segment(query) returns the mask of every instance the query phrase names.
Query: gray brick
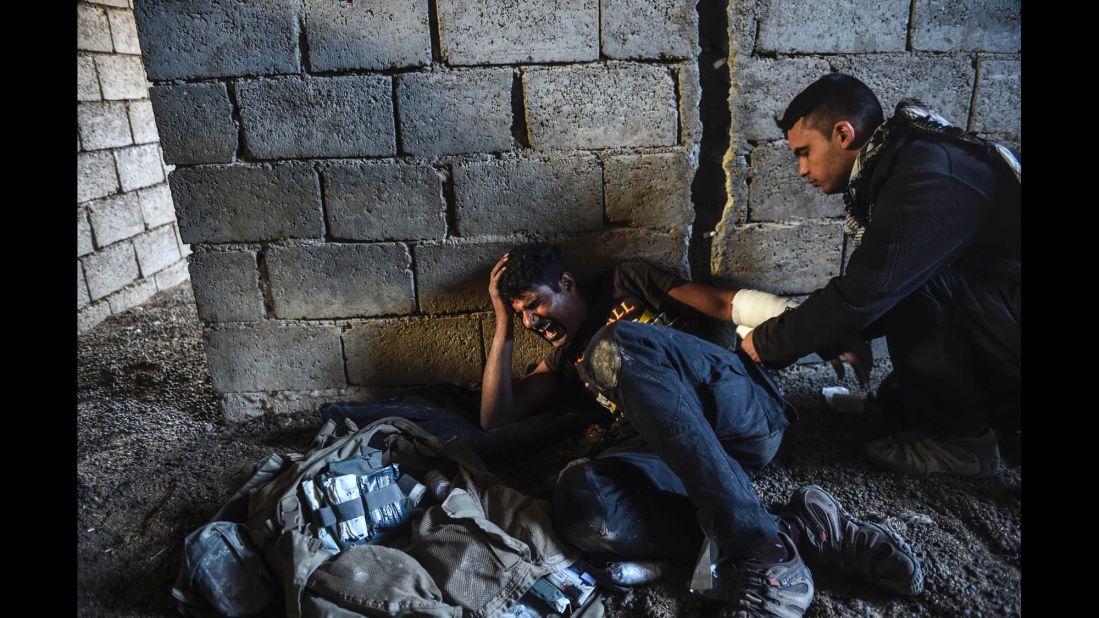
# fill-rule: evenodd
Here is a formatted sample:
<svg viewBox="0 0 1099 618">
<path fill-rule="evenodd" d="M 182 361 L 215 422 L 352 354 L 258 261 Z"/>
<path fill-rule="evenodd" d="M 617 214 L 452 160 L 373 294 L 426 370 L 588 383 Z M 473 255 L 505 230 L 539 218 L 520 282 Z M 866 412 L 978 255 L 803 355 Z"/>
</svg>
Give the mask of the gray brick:
<svg viewBox="0 0 1099 618">
<path fill-rule="evenodd" d="M 840 222 L 803 221 L 789 224 L 755 224 L 718 226 L 719 234 L 714 240 L 712 252 L 713 275 L 734 281 L 741 286 L 764 290 L 778 294 L 805 294 L 825 285 L 837 272 L 842 226 Z"/>
<path fill-rule="evenodd" d="M 696 2 L 681 0 L 602 0 L 602 53 L 610 58 L 688 58 L 697 57 L 701 51 L 697 45 L 698 30 L 698 15 L 695 9 Z"/>
<path fill-rule="evenodd" d="M 79 309 L 84 307 L 90 303 L 90 298 L 81 263 L 77 260 L 77 308 Z"/>
<path fill-rule="evenodd" d="M 128 7 L 133 4 L 127 0 L 82 0 L 82 2 L 89 2 L 93 4 L 116 7 Z"/>
<path fill-rule="evenodd" d="M 127 191 L 163 182 L 164 178 L 158 146 L 154 143 L 149 145 L 135 146 L 114 151 L 121 186 L 123 191 Z"/>
<path fill-rule="evenodd" d="M 85 266 L 85 275 L 92 300 L 97 300 L 124 287 L 139 277 L 138 267 L 132 244 L 128 242 L 121 242 L 99 250 L 80 259 Z"/>
<path fill-rule="evenodd" d="M 204 322 L 257 321 L 265 317 L 265 309 L 259 281 L 256 255 L 252 252 L 230 251 L 206 251 L 193 254 L 190 259 L 190 275 L 199 318 Z"/>
<path fill-rule="evenodd" d="M 768 13 L 761 18 L 757 46 L 759 52 L 796 53 L 855 53 L 905 51 L 910 4 L 894 0 L 865 0 L 858 2 L 847 0 L 828 0 L 812 3 L 801 0 L 772 0 Z"/>
<path fill-rule="evenodd" d="M 676 75 L 678 91 L 678 104 L 680 140 L 681 145 L 690 147 L 701 142 L 703 131 L 699 110 L 701 101 L 701 89 L 700 78 L 697 63 L 689 62 L 678 66 L 676 70 Z"/>
<path fill-rule="evenodd" d="M 158 142 L 159 138 L 152 108 L 150 101 L 136 101 L 130 103 L 128 107 L 130 124 L 132 131 L 135 143 L 140 144 Z"/>
<path fill-rule="evenodd" d="M 204 336 L 211 375 L 215 387 L 223 393 L 271 390 L 296 390 L 341 387 L 346 385 L 340 339 L 340 329 L 334 326 L 291 323 L 262 322 L 254 324 L 228 324 L 204 327 Z"/>
<path fill-rule="evenodd" d="M 95 57 L 96 66 L 102 91 L 103 98 L 107 100 L 136 99 L 147 98 L 147 87 L 141 57 L 125 55 L 101 55 Z"/>
<path fill-rule="evenodd" d="M 136 192 L 141 206 L 142 216 L 146 224 L 150 227 L 156 227 L 171 222 L 175 220 L 175 213 L 170 190 L 167 184 L 159 184 Z"/>
<path fill-rule="evenodd" d="M 751 58 L 743 63 L 741 70 L 732 72 L 736 90 L 729 96 L 734 130 L 733 138 L 738 142 L 737 152 L 743 152 L 745 140 L 773 140 L 784 139 L 784 135 L 774 120 L 781 116 L 794 97 L 813 82 L 830 72 L 829 63 L 820 59 L 773 59 Z"/>
<path fill-rule="evenodd" d="M 383 163 L 336 163 L 328 165 L 322 172 L 329 233 L 332 238 L 369 241 L 443 238 L 446 233 L 446 204 L 443 197 L 442 180 L 436 170 L 428 166 L 387 162 Z"/>
<path fill-rule="evenodd" d="M 90 253 L 94 250 L 91 227 L 87 217 L 87 213 L 84 207 L 77 207 L 77 257 Z"/>
<path fill-rule="evenodd" d="M 239 129 L 232 116 L 232 107 L 225 83 L 209 84 L 158 85 L 150 89 L 150 99 L 161 134 L 161 142 L 167 162 L 185 164 L 231 162 L 237 147 Z"/>
<path fill-rule="evenodd" d="M 301 70 L 298 48 L 298 0 L 268 0 L 258 3 L 223 0 L 182 0 L 174 2 L 142 0 L 135 3 L 135 14 L 141 39 L 147 42 L 156 41 L 157 45 L 148 45 L 144 52 L 150 79 L 157 80 L 228 76 L 267 75 L 282 73 L 297 73 Z"/>
<path fill-rule="evenodd" d="M 99 84 L 98 75 L 95 66 L 95 61 L 94 57 L 86 55 L 81 55 L 77 57 L 77 101 L 98 101 L 102 99 Z"/>
<path fill-rule="evenodd" d="M 88 206 L 89 219 L 97 247 L 104 247 L 120 240 L 134 236 L 145 230 L 139 199 L 135 193 L 128 193 L 109 197 L 92 202 Z"/>
<path fill-rule="evenodd" d="M 571 236 L 556 241 L 568 265 L 572 267 L 581 285 L 589 285 L 619 262 L 629 260 L 644 260 L 685 277 L 690 276 L 687 260 L 688 237 L 687 228 L 676 228 L 671 230 L 619 229 Z"/>
<path fill-rule="evenodd" d="M 84 4 L 77 4 L 78 19 L 77 46 L 78 50 L 108 52 L 113 50 L 108 19 L 104 9 Z"/>
<path fill-rule="evenodd" d="M 458 231 L 463 236 L 510 233 L 523 230 L 542 232 L 595 230 L 602 224 L 601 191 L 601 175 L 597 159 L 593 156 L 576 155 L 550 159 L 515 159 L 476 161 L 455 165 L 453 172 Z"/>
<path fill-rule="evenodd" d="M 305 391 L 287 391 L 225 394 L 222 399 L 222 406 L 225 418 L 231 422 L 238 422 L 268 414 L 281 415 L 315 413 L 323 403 L 339 401 L 373 401 L 394 394 L 400 390 L 391 387 L 371 388 L 353 386 L 337 389 L 312 389 Z"/>
<path fill-rule="evenodd" d="M 141 54 L 135 20 L 133 12 L 128 9 L 124 10 L 106 9 L 110 25 L 111 35 L 116 53 L 131 54 Z"/>
<path fill-rule="evenodd" d="M 753 222 L 788 220 L 794 218 L 815 218 L 844 216 L 844 204 L 841 195 L 826 195 L 797 175 L 797 161 L 784 141 L 764 144 L 755 148 L 751 154 L 749 193 L 749 220 Z"/>
<path fill-rule="evenodd" d="M 173 227 L 170 225 L 166 225 L 134 238 L 133 242 L 141 271 L 143 277 L 148 277 L 181 259 Z"/>
<path fill-rule="evenodd" d="M 966 51 L 1019 52 L 1021 39 L 1020 0 L 983 0 L 979 2 L 960 0 L 926 0 L 916 4 L 915 21 L 913 28 L 913 49 L 923 51 Z"/>
<path fill-rule="evenodd" d="M 158 291 L 164 291 L 182 283 L 188 280 L 187 261 L 181 260 L 174 264 L 158 272 L 154 276 L 154 280 Z"/>
<path fill-rule="evenodd" d="M 338 318 L 410 313 L 414 310 L 413 283 L 410 254 L 407 246 L 399 243 L 373 244 L 328 244 L 317 246 L 270 248 L 266 259 L 274 312 L 278 318 Z"/>
<path fill-rule="evenodd" d="M 741 155 L 729 156 L 723 162 L 723 168 L 726 175 L 726 185 L 730 195 L 731 203 L 726 205 L 722 218 L 727 223 L 743 223 L 747 220 L 748 188 L 747 181 L 749 174 L 749 169 L 746 156 Z"/>
<path fill-rule="evenodd" d="M 528 367 L 532 368 L 542 361 L 552 349 L 552 345 L 547 342 L 542 338 L 523 328 L 519 320 L 513 318 L 512 377 L 519 378 L 526 376 Z M 483 315 L 481 320 L 483 343 L 486 356 L 491 348 L 495 332 L 495 315 Z"/>
<path fill-rule="evenodd" d="M 663 146 L 677 144 L 677 110 L 672 79 L 665 67 L 649 65 L 619 65 L 608 66 L 582 66 L 523 69 L 523 79 L 531 144 L 535 149 L 556 149 Z"/>
<path fill-rule="evenodd" d="M 881 102 L 886 119 L 891 116 L 897 102 L 904 97 L 916 97 L 933 108 L 951 122 L 965 128 L 967 120 L 974 79 L 974 70 L 969 59 L 963 56 L 919 55 L 898 56 L 838 57 L 834 59 L 835 68 L 858 78 L 874 91 Z"/>
<path fill-rule="evenodd" d="M 993 60 L 982 58 L 979 63 L 979 76 L 977 97 L 974 110 L 972 130 L 984 133 L 1002 133 L 1014 136 L 1017 141 L 1021 136 L 1021 62 L 1012 60 Z"/>
<path fill-rule="evenodd" d="M 513 147 L 511 99 L 513 72 L 509 69 L 482 69 L 440 73 L 410 74 L 398 78 L 397 89 L 401 136 L 404 152 L 420 155 L 438 155 L 477 152 L 493 152 L 507 150 Z"/>
<path fill-rule="evenodd" d="M 78 333 L 83 333 L 93 328 L 111 315 L 110 309 L 106 301 L 93 303 L 78 311 L 77 315 L 78 329 Z"/>
<path fill-rule="evenodd" d="M 324 234 L 318 182 L 311 166 L 298 163 L 281 164 L 249 166 L 209 166 L 179 169 L 171 173 L 169 181 L 176 206 L 181 238 L 188 243 L 215 243 L 261 241 L 291 238 L 320 238 Z"/>
<path fill-rule="evenodd" d="M 180 249 L 181 256 L 186 257 L 191 255 L 192 251 L 190 245 L 184 243 L 180 237 L 178 228 L 178 224 L 173 228 L 175 229 L 176 241 Z"/>
<path fill-rule="evenodd" d="M 81 202 L 109 195 L 117 191 L 119 186 L 113 154 L 109 152 L 96 152 L 92 153 L 79 153 L 77 159 L 77 201 Z"/>
<path fill-rule="evenodd" d="M 263 159 L 317 157 L 350 157 L 396 155 L 391 78 L 383 76 L 344 76 L 342 77 L 286 78 L 238 83 L 237 92 L 246 149 L 255 157 Z"/>
<path fill-rule="evenodd" d="M 516 2 L 512 0 L 438 0 L 441 51 L 446 62 L 451 65 L 502 64 L 533 62 L 558 62 L 593 61 L 599 59 L 599 0 L 560 0 L 553 2 Z"/>
<path fill-rule="evenodd" d="M 305 29 L 308 42 L 310 68 L 319 71 L 357 69 L 379 70 L 426 65 L 431 64 L 431 36 L 429 22 L 428 0 L 389 0 L 385 2 L 367 2 L 349 3 L 326 0 L 305 0 L 306 24 Z"/>
<path fill-rule="evenodd" d="M 144 280 L 140 280 L 112 294 L 106 298 L 107 302 L 112 314 L 119 314 L 131 308 L 144 303 L 150 299 L 157 291 L 155 283 L 151 278 Z"/>
<path fill-rule="evenodd" d="M 522 238 L 500 242 L 465 242 L 451 241 L 421 244 L 415 250 L 415 266 L 418 297 L 421 311 L 428 313 L 491 309 L 491 304 L 487 294 L 487 285 L 490 269 L 502 255 L 516 245 L 522 243 Z"/>
<path fill-rule="evenodd" d="M 377 385 L 393 385 L 432 384 L 444 382 L 477 382 L 482 377 L 480 321 L 473 317 L 464 316 L 451 318 L 438 317 L 428 318 L 374 320 L 354 324 L 344 335 L 349 381 L 354 384 Z"/>
<path fill-rule="evenodd" d="M 665 227 L 690 224 L 694 218 L 694 211 L 691 199 L 691 183 L 698 165 L 697 160 L 688 153 L 673 153 L 613 156 L 606 157 L 604 174 L 607 220 L 613 222 L 626 222 L 636 226 Z"/>
<path fill-rule="evenodd" d="M 96 150 L 133 144 L 127 112 L 124 103 L 110 103 L 90 102 L 77 104 L 78 131 L 82 146 L 86 150 Z"/>
</svg>

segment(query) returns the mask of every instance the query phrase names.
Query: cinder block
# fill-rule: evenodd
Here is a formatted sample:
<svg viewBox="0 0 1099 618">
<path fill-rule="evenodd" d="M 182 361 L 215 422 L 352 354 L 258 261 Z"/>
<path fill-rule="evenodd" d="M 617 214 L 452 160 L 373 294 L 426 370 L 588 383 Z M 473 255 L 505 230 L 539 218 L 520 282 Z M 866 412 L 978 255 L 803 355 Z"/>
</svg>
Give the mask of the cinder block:
<svg viewBox="0 0 1099 618">
<path fill-rule="evenodd" d="M 826 284 L 838 271 L 840 241 L 842 236 L 842 222 L 804 221 L 790 224 L 773 224 L 721 225 L 713 242 L 711 266 L 714 276 L 726 278 L 742 286 L 780 294 L 806 294 Z"/>
<path fill-rule="evenodd" d="M 523 242 L 523 238 L 498 242 L 470 242 L 450 241 L 420 244 L 415 251 L 415 268 L 419 308 L 426 313 L 450 312 L 492 308 L 487 292 L 488 278 L 491 268 L 506 251 Z"/>
<path fill-rule="evenodd" d="M 190 258 L 190 274 L 199 318 L 204 322 L 256 321 L 264 319 L 266 313 L 259 281 L 256 257 L 254 252 L 228 251 L 206 251 L 193 254 Z"/>
<path fill-rule="evenodd" d="M 133 12 L 127 8 L 126 10 L 107 9 L 107 13 L 115 52 L 125 54 L 141 54 L 135 20 Z"/>
<path fill-rule="evenodd" d="M 124 103 L 92 102 L 77 104 L 78 131 L 84 150 L 96 150 L 133 144 L 126 108 Z"/>
<path fill-rule="evenodd" d="M 738 152 L 745 151 L 746 140 L 781 140 L 785 137 L 776 123 L 795 96 L 815 81 L 830 72 L 829 64 L 825 60 L 812 58 L 780 59 L 750 58 L 743 62 L 741 70 L 733 71 L 734 89 L 729 98 L 732 117 L 733 138 L 736 142 Z"/>
<path fill-rule="evenodd" d="M 321 157 L 387 156 L 396 154 L 391 78 L 384 76 L 344 76 L 340 77 L 286 78 L 240 82 L 237 86 L 237 98 L 240 105 L 245 147 L 254 157 L 262 159 Z"/>
<path fill-rule="evenodd" d="M 136 99 L 147 98 L 147 88 L 141 56 L 119 55 L 96 55 L 95 60 L 103 97 L 107 100 Z"/>
<path fill-rule="evenodd" d="M 872 89 L 882 104 L 885 118 L 891 117 L 897 102 L 904 97 L 914 97 L 921 100 L 954 124 L 965 128 L 974 84 L 975 72 L 968 57 L 960 56 L 923 55 L 898 56 L 837 57 L 833 59 L 834 67 L 859 79 Z"/>
<path fill-rule="evenodd" d="M 139 277 L 138 267 L 133 247 L 130 242 L 120 242 L 81 258 L 85 268 L 85 276 L 92 300 L 98 300 L 124 287 Z"/>
<path fill-rule="evenodd" d="M 136 191 L 141 208 L 143 220 L 151 228 L 175 221 L 175 213 L 170 190 L 167 184 L 160 184 Z"/>
<path fill-rule="evenodd" d="M 797 175 L 797 160 L 789 150 L 787 143 L 783 141 L 759 145 L 751 152 L 748 217 L 751 222 L 781 221 L 797 218 L 823 218 L 844 216 L 844 204 L 841 195 L 826 195 Z"/>
<path fill-rule="evenodd" d="M 269 165 L 245 166 L 209 166 L 176 169 L 170 176 L 169 182 L 176 207 L 181 237 L 186 243 L 218 243 L 260 241 L 293 238 L 319 238 L 324 235 L 317 175 L 310 166 L 298 162 Z"/>
<path fill-rule="evenodd" d="M 703 129 L 700 117 L 701 90 L 700 77 L 697 64 L 693 62 L 688 62 L 680 65 L 676 68 L 676 76 L 678 87 L 678 101 L 680 144 L 689 147 L 700 143 L 703 135 Z"/>
<path fill-rule="evenodd" d="M 177 225 L 172 227 L 175 231 L 176 242 L 180 249 L 181 256 L 185 257 L 189 256 L 192 252 L 190 245 L 184 243 L 180 237 Z"/>
<path fill-rule="evenodd" d="M 983 133 L 1003 133 L 1014 136 L 1017 141 L 1021 136 L 1021 62 L 1011 60 L 993 60 L 981 58 L 979 62 L 979 71 L 977 97 L 974 109 L 972 130 Z"/>
<path fill-rule="evenodd" d="M 401 137 L 404 152 L 426 156 L 476 152 L 496 152 L 510 149 L 513 145 L 511 99 L 513 73 L 511 69 L 482 69 L 440 73 L 407 74 L 398 78 L 397 90 Z"/>
<path fill-rule="evenodd" d="M 504 64 L 535 62 L 562 62 L 593 61 L 599 59 L 599 0 L 560 0 L 553 2 L 515 2 L 511 0 L 438 0 L 438 11 L 442 55 L 447 63 L 453 65 Z"/>
<path fill-rule="evenodd" d="M 324 190 L 329 234 L 332 238 L 369 241 L 443 238 L 446 233 L 446 208 L 440 175 L 430 166 L 385 162 L 381 163 L 335 163 L 327 165 L 321 174 Z"/>
<path fill-rule="evenodd" d="M 697 1 L 673 0 L 602 0 L 602 51 L 605 56 L 618 59 L 631 58 L 647 59 L 660 58 L 690 58 L 699 56 L 698 37 L 698 15 L 695 8 Z"/>
<path fill-rule="evenodd" d="M 534 149 L 616 148 L 676 145 L 677 141 L 677 111 L 672 78 L 667 68 L 653 65 L 619 64 L 608 66 L 577 66 L 523 69 L 523 78 L 529 134 Z"/>
<path fill-rule="evenodd" d="M 96 246 L 104 247 L 120 240 L 137 235 L 145 230 L 139 198 L 135 193 L 126 193 L 91 202 L 87 207 L 91 226 L 95 236 Z"/>
<path fill-rule="evenodd" d="M 94 250 L 91 227 L 84 207 L 77 207 L 77 257 L 90 253 Z"/>
<path fill-rule="evenodd" d="M 827 0 L 823 2 L 811 3 L 800 0 L 774 0 L 770 5 L 770 11 L 761 17 L 757 44 L 758 52 L 791 53 L 852 53 L 901 52 L 905 50 L 910 4 L 894 0 L 864 0 L 858 3 L 847 0 Z"/>
<path fill-rule="evenodd" d="M 339 327 L 334 326 L 277 322 L 261 322 L 252 324 L 205 325 L 204 336 L 213 385 L 222 393 L 275 390 L 302 390 L 341 387 L 346 385 Z"/>
<path fill-rule="evenodd" d="M 318 71 L 358 69 L 379 70 L 429 65 L 431 61 L 431 39 L 428 0 L 390 0 L 386 2 L 366 2 L 350 3 L 325 0 L 305 0 L 306 32 L 308 43 L 310 69 Z"/>
<path fill-rule="evenodd" d="M 132 0 L 82 0 L 83 2 L 88 3 L 114 7 L 132 7 Z"/>
<path fill-rule="evenodd" d="M 601 191 L 601 175 L 597 159 L 593 156 L 575 155 L 549 159 L 509 159 L 467 162 L 453 166 L 453 171 L 458 233 L 463 236 L 510 233 L 522 230 L 541 232 L 595 230 L 602 224 Z"/>
<path fill-rule="evenodd" d="M 92 303 L 77 312 L 78 329 L 78 333 L 83 333 L 93 328 L 111 315 L 110 309 L 106 301 Z"/>
<path fill-rule="evenodd" d="M 528 369 L 533 369 L 553 350 L 552 345 L 540 337 L 525 329 L 517 318 L 512 317 L 513 327 L 512 376 L 516 378 L 521 378 L 529 373 Z M 494 314 L 482 315 L 481 321 L 483 342 L 486 359 L 490 350 L 495 334 L 496 323 Z"/>
<path fill-rule="evenodd" d="M 151 278 L 140 280 L 112 294 L 106 298 L 107 302 L 112 314 L 118 314 L 147 301 L 158 291 L 154 282 Z"/>
<path fill-rule="evenodd" d="M 180 260 L 181 258 L 172 225 L 166 225 L 134 238 L 133 242 L 141 272 L 143 277 L 147 277 Z"/>
<path fill-rule="evenodd" d="M 334 389 L 313 389 L 306 391 L 286 391 L 225 394 L 222 399 L 222 406 L 226 421 L 239 422 L 267 414 L 280 415 L 314 413 L 325 403 L 339 401 L 371 401 L 394 394 L 400 390 L 392 388 L 368 388 L 356 386 Z"/>
<path fill-rule="evenodd" d="M 114 158 L 111 152 L 80 153 L 77 157 L 77 201 L 81 202 L 109 195 L 117 191 L 119 187 Z"/>
<path fill-rule="evenodd" d="M 970 2 L 962 0 L 927 0 L 916 4 L 913 29 L 913 49 L 920 51 L 979 51 L 1012 53 L 1020 51 L 1021 35 L 1020 0 L 983 0 L 979 2 Z"/>
<path fill-rule="evenodd" d="M 77 58 L 77 101 L 98 101 L 102 99 L 99 84 L 98 74 L 96 70 L 94 57 L 80 54 Z"/>
<path fill-rule="evenodd" d="M 738 155 L 724 158 L 723 167 L 727 180 L 726 184 L 731 199 L 727 201 L 721 220 L 727 224 L 732 223 L 743 223 L 747 221 L 748 189 L 747 181 L 749 174 L 749 169 L 746 156 Z"/>
<path fill-rule="evenodd" d="M 113 49 L 108 18 L 104 9 L 86 4 L 81 3 L 77 4 L 77 49 L 87 51 L 111 52 Z"/>
<path fill-rule="evenodd" d="M 153 278 L 157 287 L 158 291 L 164 291 L 182 283 L 188 279 L 187 261 L 181 260 L 174 264 L 156 273 Z"/>
<path fill-rule="evenodd" d="M 558 239 L 556 243 L 581 285 L 591 285 L 604 273 L 621 261 L 634 260 L 644 260 L 689 279 L 689 269 L 687 259 L 689 228 L 674 228 L 669 230 L 619 229 L 576 235 Z"/>
<path fill-rule="evenodd" d="M 150 79 L 159 81 L 187 78 L 263 75 L 286 73 L 297 73 L 301 70 L 298 47 L 299 32 L 298 13 L 300 4 L 298 0 L 268 0 L 258 3 L 223 0 L 182 0 L 174 2 L 151 0 L 138 0 L 134 6 L 138 30 L 143 41 L 157 43 L 143 51 Z"/>
<path fill-rule="evenodd" d="M 151 144 L 120 149 L 113 151 L 116 160 L 119 178 L 123 192 L 156 184 L 164 181 L 163 169 L 161 163 L 159 150 L 157 144 Z"/>
<path fill-rule="evenodd" d="M 209 84 L 155 85 L 149 92 L 152 107 L 162 134 L 161 142 L 167 162 L 183 164 L 227 162 L 232 160 L 237 147 L 239 129 L 232 116 L 232 107 L 225 83 Z"/>
<path fill-rule="evenodd" d="M 267 251 L 266 260 L 275 316 L 283 319 L 292 318 L 308 319 L 352 317 L 410 313 L 414 310 L 413 280 L 410 254 L 406 245 L 398 243 L 372 244 L 326 244 L 317 246 L 273 247 Z"/>
<path fill-rule="evenodd" d="M 159 138 L 155 121 L 152 106 L 148 100 L 131 102 L 128 107 L 130 126 L 132 130 L 134 142 L 140 144 L 158 142 Z"/>
<path fill-rule="evenodd" d="M 79 309 L 84 307 L 90 303 L 90 297 L 84 275 L 82 266 L 79 260 L 77 262 L 77 308 Z"/>
<path fill-rule="evenodd" d="M 357 323 L 344 333 L 348 377 L 351 384 L 378 385 L 398 385 L 431 384 L 447 382 L 477 382 L 482 378 L 480 321 L 473 316 L 374 320 Z"/>
<path fill-rule="evenodd" d="M 612 222 L 626 222 L 632 225 L 647 227 L 666 227 L 691 224 L 694 218 L 694 211 L 691 199 L 691 183 L 698 166 L 696 158 L 685 152 L 671 153 L 610 156 L 605 159 L 604 185 L 607 219 Z"/>
</svg>

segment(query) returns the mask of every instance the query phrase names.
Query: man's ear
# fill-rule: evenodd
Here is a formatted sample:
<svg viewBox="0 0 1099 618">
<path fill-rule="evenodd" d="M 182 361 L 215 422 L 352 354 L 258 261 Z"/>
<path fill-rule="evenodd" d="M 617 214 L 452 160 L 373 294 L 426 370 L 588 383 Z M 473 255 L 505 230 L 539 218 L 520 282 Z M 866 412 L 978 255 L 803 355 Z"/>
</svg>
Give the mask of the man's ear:
<svg viewBox="0 0 1099 618">
<path fill-rule="evenodd" d="M 833 130 L 833 139 L 842 149 L 853 149 L 857 137 L 855 128 L 851 122 L 845 120 L 835 123 Z"/>
<path fill-rule="evenodd" d="M 572 274 L 566 271 L 562 273 L 561 278 L 560 276 L 559 284 L 562 290 L 569 291 L 573 290 L 576 286 L 576 282 Z"/>
</svg>

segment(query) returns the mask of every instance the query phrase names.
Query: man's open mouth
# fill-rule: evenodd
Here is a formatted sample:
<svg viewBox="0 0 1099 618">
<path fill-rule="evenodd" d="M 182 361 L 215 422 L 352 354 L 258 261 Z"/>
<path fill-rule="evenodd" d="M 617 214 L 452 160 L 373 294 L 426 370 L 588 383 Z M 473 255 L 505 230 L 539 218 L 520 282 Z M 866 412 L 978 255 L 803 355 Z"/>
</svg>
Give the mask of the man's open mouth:
<svg viewBox="0 0 1099 618">
<path fill-rule="evenodd" d="M 553 342 L 561 338 L 565 333 L 565 328 L 558 321 L 548 318 L 544 318 L 533 325 L 532 330 L 550 342 Z"/>
</svg>

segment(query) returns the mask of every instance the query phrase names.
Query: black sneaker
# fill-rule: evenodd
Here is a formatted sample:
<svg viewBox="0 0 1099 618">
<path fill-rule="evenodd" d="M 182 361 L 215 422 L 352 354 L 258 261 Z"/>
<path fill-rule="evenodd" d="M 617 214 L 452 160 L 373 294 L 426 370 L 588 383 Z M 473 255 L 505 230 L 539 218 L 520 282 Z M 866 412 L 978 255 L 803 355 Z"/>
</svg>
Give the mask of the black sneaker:
<svg viewBox="0 0 1099 618">
<path fill-rule="evenodd" d="M 737 566 L 731 597 L 731 607 L 722 615 L 737 618 L 760 616 L 783 618 L 800 618 L 809 606 L 814 596 L 814 586 L 812 576 L 798 552 L 793 540 L 785 533 L 779 532 L 779 536 L 791 557 L 783 562 L 775 564 L 760 564 L 747 561 Z"/>
<path fill-rule="evenodd" d="M 846 512 L 832 495 L 814 484 L 797 489 L 782 513 L 796 518 L 804 530 L 803 540 L 798 546 L 809 563 L 815 567 L 830 568 L 842 573 L 857 575 L 883 588 L 906 595 L 918 595 L 923 589 L 923 573 L 916 555 L 902 537 L 881 525 L 856 519 Z"/>
</svg>

